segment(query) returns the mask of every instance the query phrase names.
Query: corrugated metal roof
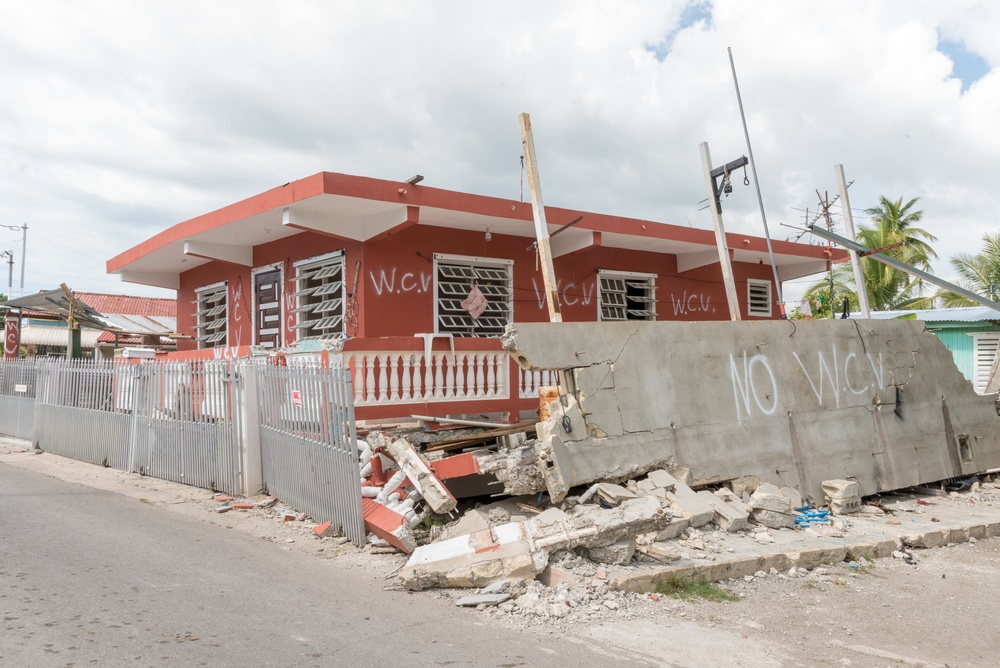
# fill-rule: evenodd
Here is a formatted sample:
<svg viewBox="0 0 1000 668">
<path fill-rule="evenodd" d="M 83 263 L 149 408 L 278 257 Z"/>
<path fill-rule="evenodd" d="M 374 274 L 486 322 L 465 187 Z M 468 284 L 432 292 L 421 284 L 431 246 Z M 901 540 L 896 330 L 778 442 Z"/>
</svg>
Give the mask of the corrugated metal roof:
<svg viewBox="0 0 1000 668">
<path fill-rule="evenodd" d="M 139 315 L 144 316 L 159 316 L 176 318 L 176 301 L 172 299 L 133 296 L 127 295 L 81 292 L 75 292 L 76 297 L 102 314 Z"/>
<path fill-rule="evenodd" d="M 877 311 L 870 312 L 872 319 L 891 319 L 909 315 L 914 315 L 915 319 L 927 322 L 986 322 L 1000 319 L 1000 311 L 984 306 L 976 306 L 974 307 L 961 307 L 915 310 Z M 849 317 L 853 319 L 861 319 L 861 313 L 851 313 Z"/>
<path fill-rule="evenodd" d="M 176 331 L 176 318 L 163 316 L 155 317 L 148 317 L 141 315 L 133 315 L 110 313 L 102 313 L 101 317 L 113 326 L 128 332 L 161 333 L 165 334 Z"/>
<path fill-rule="evenodd" d="M 21 345 L 42 345 L 67 347 L 68 343 L 68 328 L 64 326 L 51 326 L 26 324 L 21 328 L 20 341 Z M 81 348 L 94 348 L 103 330 L 84 328 L 81 331 Z"/>
</svg>

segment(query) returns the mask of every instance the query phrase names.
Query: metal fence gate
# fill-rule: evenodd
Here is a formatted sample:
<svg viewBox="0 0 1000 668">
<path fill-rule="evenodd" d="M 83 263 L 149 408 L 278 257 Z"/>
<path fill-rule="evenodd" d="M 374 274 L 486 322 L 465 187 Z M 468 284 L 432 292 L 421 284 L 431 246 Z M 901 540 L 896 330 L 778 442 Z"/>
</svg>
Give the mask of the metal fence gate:
<svg viewBox="0 0 1000 668">
<path fill-rule="evenodd" d="M 111 362 L 54 360 L 38 362 L 38 378 L 33 439 L 37 447 L 64 456 L 120 469 L 127 470 L 132 422 L 131 407 L 120 407 L 115 400 L 116 386 L 115 366 Z"/>
<path fill-rule="evenodd" d="M 34 360 L 6 360 L 0 367 L 0 424 L 9 435 L 28 440 L 32 439 L 32 434 L 34 423 L 37 370 Z"/>
<path fill-rule="evenodd" d="M 305 512 L 318 521 L 328 520 L 354 543 L 361 545 L 365 542 L 353 401 L 349 370 L 338 368 L 263 366 L 256 368 L 260 431 L 261 463 L 263 479 L 269 493 Z"/>
<path fill-rule="evenodd" d="M 120 375 L 130 374 L 130 392 L 120 392 L 119 399 L 124 404 L 131 402 L 133 420 L 130 452 L 126 470 L 163 479 L 223 492 L 236 493 L 242 489 L 239 466 L 239 439 L 235 428 L 233 395 L 243 376 L 227 361 L 160 363 L 118 366 Z"/>
<path fill-rule="evenodd" d="M 103 361 L 39 361 L 34 432 L 28 434 L 37 447 L 56 454 L 132 472 L 229 493 L 240 492 L 239 439 L 234 424 L 232 394 L 242 378 L 228 362 L 115 364 Z"/>
</svg>

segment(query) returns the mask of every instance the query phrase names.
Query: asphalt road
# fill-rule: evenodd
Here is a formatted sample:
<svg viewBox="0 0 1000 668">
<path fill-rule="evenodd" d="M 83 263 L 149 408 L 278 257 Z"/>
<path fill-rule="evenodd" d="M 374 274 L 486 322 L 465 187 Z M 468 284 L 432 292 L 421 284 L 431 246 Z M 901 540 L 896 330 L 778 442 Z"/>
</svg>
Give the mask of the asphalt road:
<svg viewBox="0 0 1000 668">
<path fill-rule="evenodd" d="M 363 573 L 345 572 L 332 563 L 171 513 L 120 495 L 62 481 L 0 463 L 0 666 L 339 666 L 372 665 L 427 666 L 591 666 L 639 664 L 602 648 L 543 632 L 527 633 L 487 626 L 480 616 L 429 596 L 383 590 L 383 582 Z"/>
</svg>

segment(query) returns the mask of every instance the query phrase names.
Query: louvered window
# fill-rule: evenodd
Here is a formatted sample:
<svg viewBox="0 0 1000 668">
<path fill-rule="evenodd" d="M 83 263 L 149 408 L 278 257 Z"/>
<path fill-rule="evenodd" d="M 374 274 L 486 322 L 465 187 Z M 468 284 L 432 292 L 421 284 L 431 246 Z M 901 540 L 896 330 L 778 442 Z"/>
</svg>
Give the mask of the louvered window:
<svg viewBox="0 0 1000 668">
<path fill-rule="evenodd" d="M 455 257 L 435 254 L 435 308 L 437 332 L 466 337 L 483 337 L 500 336 L 505 326 L 512 321 L 512 261 L 492 259 Z M 468 299 L 473 290 L 476 286 L 487 302 L 485 310 L 476 319 L 461 303 Z"/>
<path fill-rule="evenodd" d="M 599 321 L 656 320 L 655 275 L 629 272 L 617 272 L 598 270 L 599 286 Z"/>
<path fill-rule="evenodd" d="M 340 252 L 332 256 L 325 256 L 304 261 L 295 265 L 296 296 L 296 323 L 294 327 L 298 332 L 298 338 L 342 336 L 344 332 L 345 296 L 344 283 L 344 257 Z"/>
<path fill-rule="evenodd" d="M 981 394 L 985 393 L 998 351 L 998 344 L 1000 344 L 1000 332 L 992 332 L 988 333 L 974 333 L 974 381 L 975 391 Z"/>
<path fill-rule="evenodd" d="M 223 347 L 227 346 L 228 302 L 228 290 L 226 282 L 196 290 L 197 326 L 197 339 L 199 348 L 208 348 Z"/>
<path fill-rule="evenodd" d="M 752 316 L 769 317 L 772 315 L 771 299 L 771 283 L 767 281 L 748 279 L 747 291 L 748 297 L 748 314 Z"/>
</svg>

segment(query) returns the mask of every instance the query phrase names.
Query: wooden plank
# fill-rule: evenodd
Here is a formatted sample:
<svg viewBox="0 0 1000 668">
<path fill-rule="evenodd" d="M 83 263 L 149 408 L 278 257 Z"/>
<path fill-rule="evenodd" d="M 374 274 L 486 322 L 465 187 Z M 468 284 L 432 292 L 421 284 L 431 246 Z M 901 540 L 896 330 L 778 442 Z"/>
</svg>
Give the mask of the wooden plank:
<svg viewBox="0 0 1000 668">
<path fill-rule="evenodd" d="M 455 450 L 464 447 L 485 443 L 500 437 L 520 433 L 526 433 L 534 431 L 537 420 L 533 420 L 513 427 L 491 430 L 475 434 L 469 434 L 442 439 L 425 448 L 424 452 L 435 452 Z"/>
</svg>

